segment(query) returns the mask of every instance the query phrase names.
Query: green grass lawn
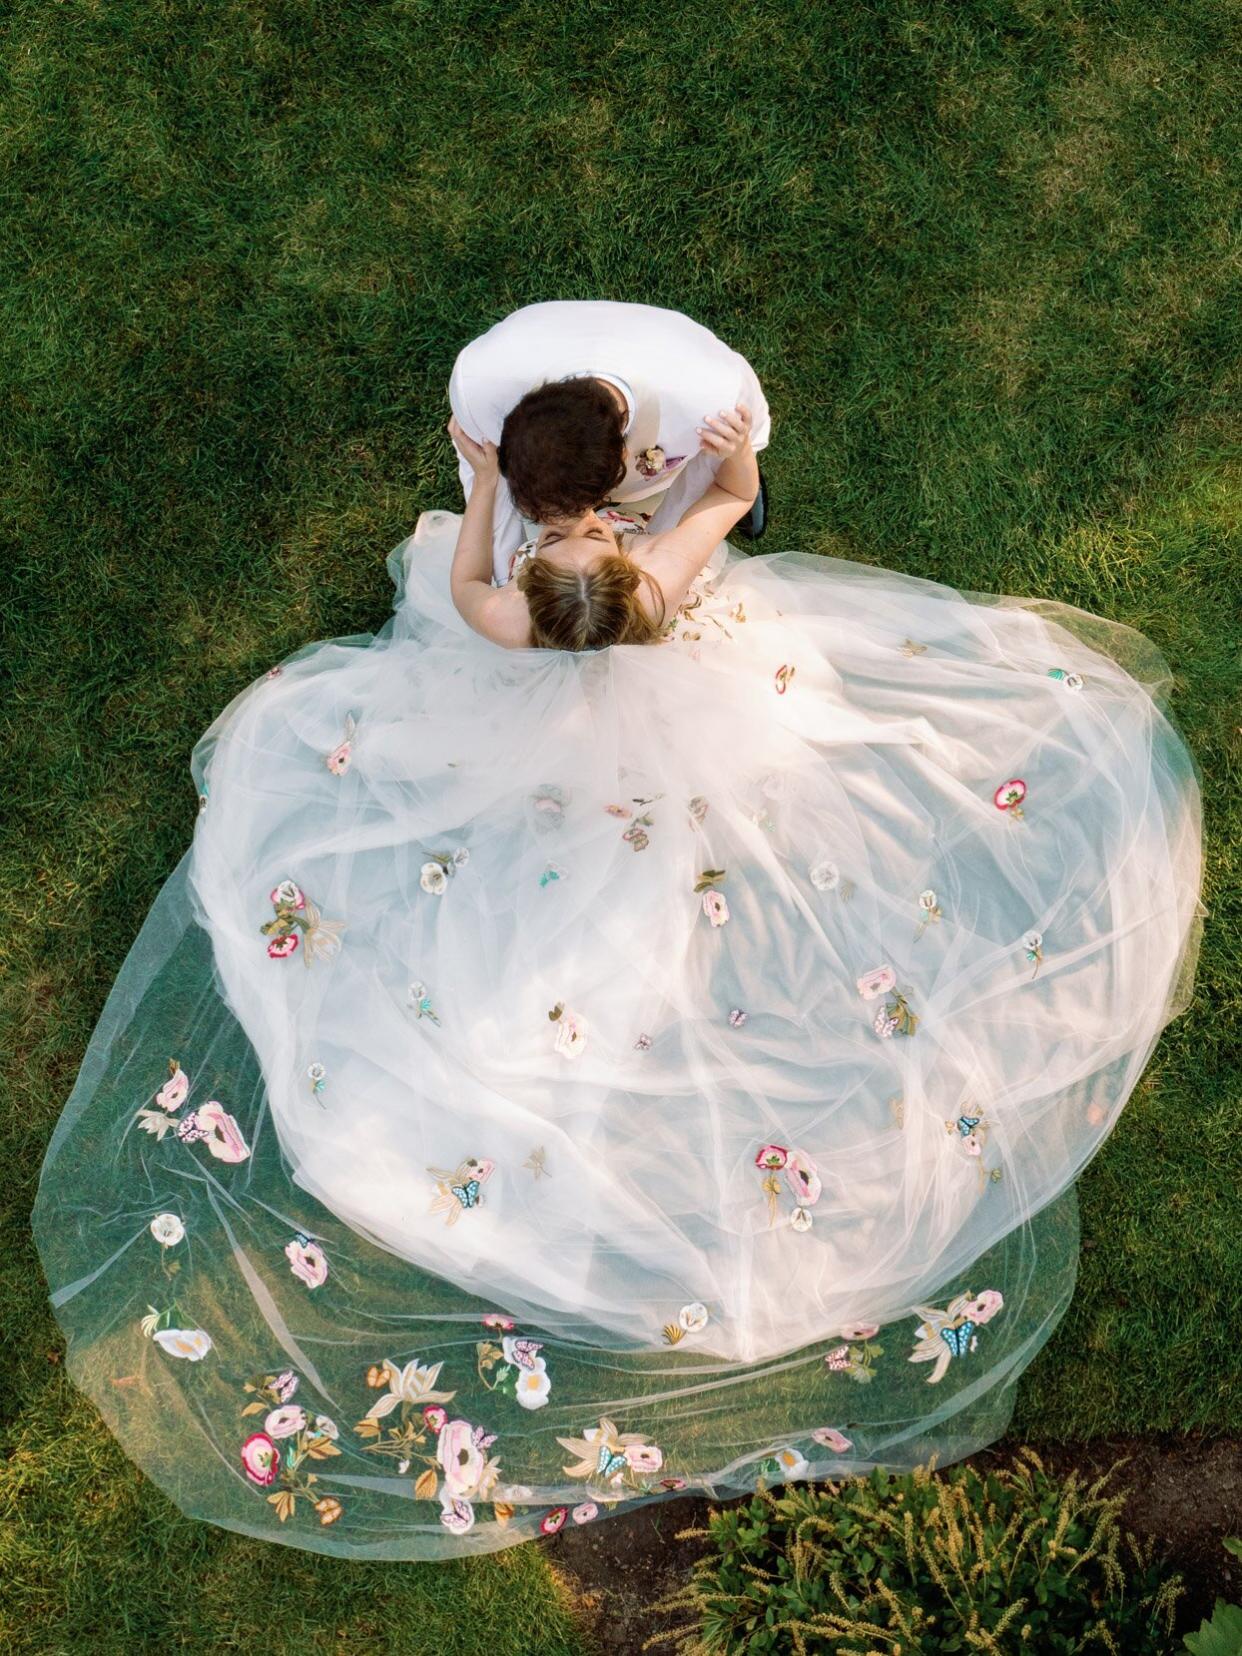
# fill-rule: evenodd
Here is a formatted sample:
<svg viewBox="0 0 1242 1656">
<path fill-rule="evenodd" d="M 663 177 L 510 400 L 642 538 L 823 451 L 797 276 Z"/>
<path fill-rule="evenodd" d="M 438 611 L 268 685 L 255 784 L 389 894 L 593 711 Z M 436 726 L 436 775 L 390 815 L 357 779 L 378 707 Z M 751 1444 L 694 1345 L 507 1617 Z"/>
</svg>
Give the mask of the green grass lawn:
<svg viewBox="0 0 1242 1656">
<path fill-rule="evenodd" d="M 750 356 L 772 401 L 770 550 L 794 546 L 877 562 L 964 586 L 1065 600 L 1141 627 L 1165 653 L 1175 674 L 1174 708 L 1206 778 L 1209 914 L 1194 1008 L 1169 1033 L 1117 1132 L 1081 1183 L 1086 1252 L 1075 1309 L 1022 1386 L 1018 1427 L 1041 1438 L 1239 1426 L 1239 1191 L 1238 1008 L 1236 636 L 1240 592 L 1239 321 L 1237 10 L 1212 0 L 970 0 L 814 7 L 750 0 L 726 8 L 376 0 L 19 0 L 5 8 L 0 63 L 0 421 L 6 751 L 0 877 L 0 1048 L 4 1063 L 0 1382 L 0 1641 L 6 1651 L 182 1649 L 461 1655 L 589 1650 L 542 1554 L 532 1547 L 466 1566 L 356 1566 L 246 1541 L 187 1522 L 135 1473 L 65 1378 L 27 1223 L 42 1154 L 106 991 L 156 892 L 189 840 L 197 805 L 185 761 L 194 739 L 235 691 L 304 640 L 374 629 L 389 608 L 384 556 L 425 507 L 455 503 L 444 389 L 457 348 L 514 306 L 549 297 L 614 297 L 684 308 Z"/>
</svg>

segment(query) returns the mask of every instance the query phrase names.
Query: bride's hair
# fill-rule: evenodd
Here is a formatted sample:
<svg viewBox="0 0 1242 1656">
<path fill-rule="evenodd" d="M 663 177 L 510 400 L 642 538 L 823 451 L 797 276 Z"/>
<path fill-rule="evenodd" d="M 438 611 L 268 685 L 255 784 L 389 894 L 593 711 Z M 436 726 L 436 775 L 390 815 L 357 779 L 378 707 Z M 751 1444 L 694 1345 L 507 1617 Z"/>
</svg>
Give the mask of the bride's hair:
<svg viewBox="0 0 1242 1656">
<path fill-rule="evenodd" d="M 534 647 L 576 651 L 601 648 L 615 644 L 648 644 L 660 637 L 664 624 L 664 600 L 659 587 L 649 572 L 640 569 L 619 551 L 603 555 L 588 568 L 569 567 L 536 556 L 517 575 L 517 584 L 527 600 Z M 644 583 L 652 594 L 659 619 L 654 619 L 642 605 L 640 589 Z"/>
<path fill-rule="evenodd" d="M 625 476 L 624 416 L 614 396 L 603 383 L 587 376 L 548 383 L 526 394 L 505 417 L 498 449 L 499 467 L 522 514 L 533 522 L 562 521 L 579 517 L 608 498 Z"/>
</svg>

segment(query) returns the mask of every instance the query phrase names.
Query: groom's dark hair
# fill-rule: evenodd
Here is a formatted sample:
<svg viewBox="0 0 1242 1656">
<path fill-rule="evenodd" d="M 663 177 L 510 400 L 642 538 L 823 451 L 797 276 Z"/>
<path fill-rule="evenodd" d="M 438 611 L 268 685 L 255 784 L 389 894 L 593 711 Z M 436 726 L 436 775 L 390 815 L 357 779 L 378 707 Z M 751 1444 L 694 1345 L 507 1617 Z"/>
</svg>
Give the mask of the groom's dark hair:
<svg viewBox="0 0 1242 1656">
<path fill-rule="evenodd" d="M 583 376 L 547 383 L 527 393 L 505 417 L 498 452 L 499 465 L 520 513 L 536 523 L 578 517 L 607 500 L 626 474 L 623 412 L 607 385 L 592 377 Z"/>
</svg>

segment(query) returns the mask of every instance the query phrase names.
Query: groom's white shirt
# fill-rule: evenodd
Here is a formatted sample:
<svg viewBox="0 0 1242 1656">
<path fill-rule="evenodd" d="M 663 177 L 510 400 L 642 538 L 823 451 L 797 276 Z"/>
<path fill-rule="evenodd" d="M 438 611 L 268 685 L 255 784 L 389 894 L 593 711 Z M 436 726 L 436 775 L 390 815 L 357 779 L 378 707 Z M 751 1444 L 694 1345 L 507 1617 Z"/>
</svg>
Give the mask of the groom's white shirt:
<svg viewBox="0 0 1242 1656">
<path fill-rule="evenodd" d="M 627 478 L 611 497 L 617 500 L 643 500 L 664 493 L 650 525 L 653 531 L 672 525 L 707 486 L 717 466 L 714 457 L 700 453 L 697 429 L 705 416 L 740 403 L 752 413 L 752 444 L 756 451 L 766 447 L 770 432 L 770 413 L 757 377 L 746 360 L 706 329 L 683 314 L 646 305 L 605 301 L 552 301 L 518 309 L 465 347 L 456 360 L 449 387 L 451 410 L 466 432 L 476 440 L 499 442 L 505 416 L 527 392 L 544 383 L 578 374 L 604 377 L 620 389 L 629 406 Z M 502 478 L 497 494 L 494 524 L 494 569 L 499 582 L 507 578 L 511 555 L 524 539 L 524 526 Z M 459 454 L 461 482 L 468 499 L 474 478 L 470 465 Z M 662 467 L 654 476 L 647 450 L 663 450 Z"/>
</svg>

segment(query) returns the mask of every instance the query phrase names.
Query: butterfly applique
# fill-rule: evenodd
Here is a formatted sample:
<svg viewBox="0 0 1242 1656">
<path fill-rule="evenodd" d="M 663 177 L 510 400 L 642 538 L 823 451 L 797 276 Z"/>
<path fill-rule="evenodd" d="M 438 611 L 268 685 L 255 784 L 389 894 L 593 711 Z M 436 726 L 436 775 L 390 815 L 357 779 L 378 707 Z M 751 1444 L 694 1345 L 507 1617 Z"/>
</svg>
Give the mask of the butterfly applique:
<svg viewBox="0 0 1242 1656">
<path fill-rule="evenodd" d="M 605 1445 L 599 1449 L 596 1471 L 599 1478 L 605 1482 L 610 1482 L 624 1471 L 627 1463 L 624 1453 L 619 1453 Z"/>
<path fill-rule="evenodd" d="M 936 1385 L 948 1372 L 954 1359 L 963 1359 L 977 1350 L 980 1328 L 1003 1310 L 1004 1302 L 1000 1292 L 988 1290 L 976 1298 L 967 1293 L 956 1296 L 945 1309 L 925 1306 L 914 1307 L 914 1313 L 920 1320 L 916 1335 L 916 1342 L 908 1360 L 915 1364 L 929 1363 L 933 1366 L 927 1382 Z"/>
<path fill-rule="evenodd" d="M 940 1338 L 947 1345 L 952 1356 L 960 1358 L 965 1357 L 978 1346 L 975 1332 L 976 1324 L 967 1318 L 960 1324 L 943 1327 L 939 1330 Z"/>
<path fill-rule="evenodd" d="M 436 1194 L 429 1212 L 444 1213 L 446 1226 L 453 1226 L 462 1214 L 480 1206 L 483 1200 L 482 1186 L 494 1170 L 495 1163 L 487 1159 L 469 1158 L 452 1171 L 435 1168 L 428 1169 L 436 1179 Z"/>
</svg>

